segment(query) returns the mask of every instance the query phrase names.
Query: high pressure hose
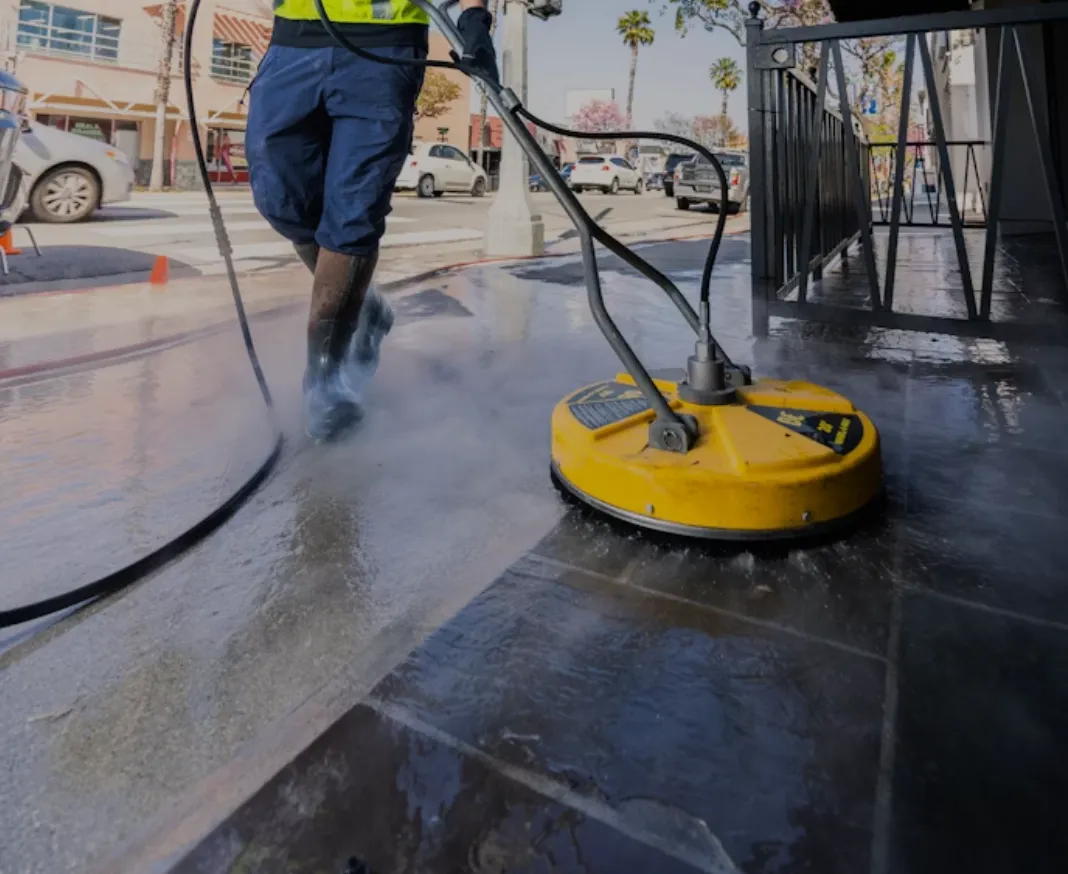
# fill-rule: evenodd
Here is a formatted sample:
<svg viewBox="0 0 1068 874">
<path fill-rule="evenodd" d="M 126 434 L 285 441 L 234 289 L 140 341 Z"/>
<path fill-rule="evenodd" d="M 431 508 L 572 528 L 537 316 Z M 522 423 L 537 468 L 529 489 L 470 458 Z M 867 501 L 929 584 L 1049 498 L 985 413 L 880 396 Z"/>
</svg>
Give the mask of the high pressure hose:
<svg viewBox="0 0 1068 874">
<path fill-rule="evenodd" d="M 201 140 L 195 107 L 192 77 L 192 39 L 200 0 L 192 0 L 188 13 L 188 23 L 184 36 L 184 81 L 191 131 L 200 174 L 209 203 L 209 211 L 219 250 L 224 260 L 245 347 L 258 386 L 268 411 L 274 433 L 274 444 L 271 452 L 251 477 L 221 505 L 192 527 L 143 558 L 93 582 L 56 596 L 10 610 L 0 611 L 0 629 L 28 622 L 114 594 L 133 585 L 187 552 L 223 525 L 255 492 L 271 473 L 281 454 L 283 439 L 275 418 L 273 400 L 255 348 L 234 265 L 232 251 L 222 214 L 215 196 Z"/>
</svg>

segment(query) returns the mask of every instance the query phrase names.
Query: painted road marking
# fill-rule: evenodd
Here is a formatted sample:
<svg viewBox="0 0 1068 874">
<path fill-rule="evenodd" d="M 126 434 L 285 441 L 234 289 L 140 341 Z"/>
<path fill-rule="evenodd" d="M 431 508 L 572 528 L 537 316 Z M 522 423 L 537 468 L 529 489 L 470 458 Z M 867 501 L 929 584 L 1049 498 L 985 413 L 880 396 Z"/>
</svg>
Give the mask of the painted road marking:
<svg viewBox="0 0 1068 874">
<path fill-rule="evenodd" d="M 386 234 L 381 243 L 383 248 L 436 243 L 443 243 L 479 240 L 483 239 L 483 231 L 462 228 L 395 234 Z M 235 260 L 266 258 L 294 257 L 291 244 L 283 240 L 271 242 L 240 244 L 233 247 L 233 255 Z M 195 264 L 217 261 L 221 257 L 214 245 L 178 249 L 174 254 L 175 259 Z"/>
</svg>

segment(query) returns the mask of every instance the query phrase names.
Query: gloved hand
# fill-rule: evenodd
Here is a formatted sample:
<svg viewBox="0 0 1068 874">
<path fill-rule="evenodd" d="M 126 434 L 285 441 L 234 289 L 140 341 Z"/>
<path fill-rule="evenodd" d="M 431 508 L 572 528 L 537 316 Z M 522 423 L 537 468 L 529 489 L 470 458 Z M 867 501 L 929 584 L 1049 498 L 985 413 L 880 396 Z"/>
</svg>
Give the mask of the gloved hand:
<svg viewBox="0 0 1068 874">
<path fill-rule="evenodd" d="M 492 16 L 485 8 L 473 7 L 465 10 L 458 19 L 457 27 L 464 40 L 464 57 L 459 59 L 454 51 L 452 54 L 457 63 L 461 63 L 483 74 L 496 85 L 500 86 L 500 81 L 494 45 L 490 30 L 493 21 Z"/>
</svg>

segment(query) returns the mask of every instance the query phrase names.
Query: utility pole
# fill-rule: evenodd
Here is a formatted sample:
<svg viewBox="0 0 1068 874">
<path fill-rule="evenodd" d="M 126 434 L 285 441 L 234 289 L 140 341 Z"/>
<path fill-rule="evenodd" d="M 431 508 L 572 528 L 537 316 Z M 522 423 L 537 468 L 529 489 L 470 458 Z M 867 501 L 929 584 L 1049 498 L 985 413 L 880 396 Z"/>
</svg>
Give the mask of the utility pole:
<svg viewBox="0 0 1068 874">
<path fill-rule="evenodd" d="M 161 39 L 155 98 L 156 102 L 156 111 L 152 166 L 150 180 L 150 190 L 162 190 L 164 186 L 164 165 L 166 117 L 170 91 L 172 66 L 176 38 L 177 0 L 165 0 L 161 13 Z"/>
<path fill-rule="evenodd" d="M 535 213 L 529 195 L 529 162 L 514 138 L 505 130 L 502 145 L 499 188 L 488 214 L 488 223 L 484 240 L 485 254 L 495 257 L 542 255 L 544 251 L 544 226 L 541 215 Z M 522 103 L 527 101 L 527 0 L 502 0 L 504 15 L 501 63 L 503 85 L 512 89 Z"/>
</svg>

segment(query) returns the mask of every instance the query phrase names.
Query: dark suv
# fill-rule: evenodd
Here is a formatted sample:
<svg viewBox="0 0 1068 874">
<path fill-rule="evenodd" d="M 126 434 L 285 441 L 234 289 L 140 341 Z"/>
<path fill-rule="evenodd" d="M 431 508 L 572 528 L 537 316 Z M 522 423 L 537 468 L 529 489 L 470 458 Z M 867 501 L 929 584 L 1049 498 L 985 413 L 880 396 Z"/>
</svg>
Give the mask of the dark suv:
<svg viewBox="0 0 1068 874">
<path fill-rule="evenodd" d="M 679 164 L 689 160 L 694 156 L 692 154 L 674 153 L 669 155 L 665 163 L 664 178 L 664 192 L 667 197 L 674 197 L 674 173 Z"/>
</svg>

